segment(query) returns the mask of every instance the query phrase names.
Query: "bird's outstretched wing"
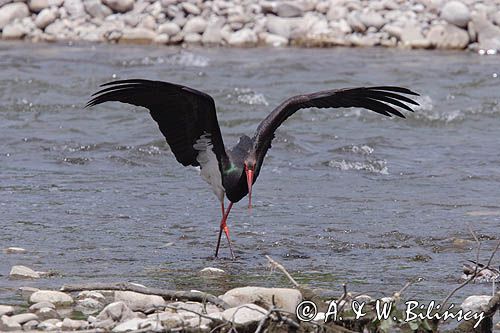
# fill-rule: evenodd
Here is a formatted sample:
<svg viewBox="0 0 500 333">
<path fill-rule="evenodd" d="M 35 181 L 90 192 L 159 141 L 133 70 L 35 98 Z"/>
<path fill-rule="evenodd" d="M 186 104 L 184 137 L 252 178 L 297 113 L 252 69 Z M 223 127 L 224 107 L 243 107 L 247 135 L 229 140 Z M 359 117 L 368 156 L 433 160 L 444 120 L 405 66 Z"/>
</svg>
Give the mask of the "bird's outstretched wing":
<svg viewBox="0 0 500 333">
<path fill-rule="evenodd" d="M 136 79 L 120 80 L 102 84 L 103 89 L 93 94 L 93 98 L 87 103 L 86 108 L 108 101 L 118 101 L 148 108 L 152 117 L 158 124 L 178 162 L 185 166 L 189 165 L 198 166 L 197 156 L 199 152 L 192 146 L 203 136 L 206 140 L 208 136 L 213 147 L 212 149 L 220 162 L 221 157 L 226 155 L 220 130 L 217 119 L 214 100 L 209 95 L 185 86 L 165 82 Z"/>
<path fill-rule="evenodd" d="M 389 117 L 395 115 L 404 118 L 406 117 L 392 106 L 396 106 L 413 112 L 411 108 L 403 102 L 415 105 L 419 105 L 417 102 L 400 94 L 406 94 L 418 96 L 418 94 L 408 89 L 399 87 L 389 86 L 379 86 L 375 87 L 366 87 L 352 88 L 322 91 L 310 94 L 300 95 L 289 98 L 282 103 L 267 116 L 259 125 L 253 138 L 256 155 L 257 160 L 261 163 L 268 149 L 269 149 L 276 130 L 286 119 L 300 109 L 313 107 L 320 108 L 361 107 L 365 108 Z"/>
</svg>

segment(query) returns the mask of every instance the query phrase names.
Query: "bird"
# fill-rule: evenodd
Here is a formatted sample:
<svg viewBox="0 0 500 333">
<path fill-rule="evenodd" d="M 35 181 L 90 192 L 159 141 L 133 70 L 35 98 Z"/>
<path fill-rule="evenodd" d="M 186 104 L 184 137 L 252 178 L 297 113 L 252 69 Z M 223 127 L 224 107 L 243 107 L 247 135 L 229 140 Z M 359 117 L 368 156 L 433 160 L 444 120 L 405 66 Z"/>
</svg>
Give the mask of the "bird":
<svg viewBox="0 0 500 333">
<path fill-rule="evenodd" d="M 463 265 L 463 271 L 462 280 L 471 280 L 476 283 L 489 282 L 500 282 L 500 266 L 498 269 L 478 262 L 471 260 L 467 260 L 473 264 L 465 263 Z"/>
<path fill-rule="evenodd" d="M 395 86 L 382 86 L 360 87 L 327 90 L 290 97 L 277 106 L 266 118 L 261 121 L 252 137 L 243 134 L 232 148 L 225 148 L 216 113 L 215 101 L 211 96 L 201 91 L 180 84 L 142 79 L 124 79 L 100 84 L 101 89 L 92 95 L 85 107 L 90 107 L 109 101 L 116 101 L 147 108 L 159 127 L 177 161 L 184 166 L 199 167 L 202 178 L 209 184 L 220 203 L 222 215 L 214 258 L 218 257 L 222 231 L 227 239 L 231 256 L 235 260 L 227 220 L 233 205 L 248 195 L 248 208 L 252 208 L 252 187 L 260 173 L 263 162 L 278 128 L 284 121 L 300 109 L 311 108 L 346 108 L 353 107 L 364 108 L 388 117 L 397 116 L 405 119 L 405 115 L 394 107 L 414 112 L 408 104 L 418 106 L 418 102 L 404 95 L 419 96 L 419 94 L 406 88 Z M 226 209 L 224 204 L 226 196 L 229 202 Z"/>
</svg>

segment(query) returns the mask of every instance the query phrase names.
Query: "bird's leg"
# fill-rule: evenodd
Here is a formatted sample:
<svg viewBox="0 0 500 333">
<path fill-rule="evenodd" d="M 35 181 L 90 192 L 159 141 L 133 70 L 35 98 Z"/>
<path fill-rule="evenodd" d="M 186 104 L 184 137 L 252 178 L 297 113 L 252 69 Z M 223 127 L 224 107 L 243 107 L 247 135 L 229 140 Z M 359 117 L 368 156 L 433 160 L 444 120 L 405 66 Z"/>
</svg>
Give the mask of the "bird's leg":
<svg viewBox="0 0 500 333">
<path fill-rule="evenodd" d="M 233 205 L 232 201 L 225 212 L 223 212 L 223 216 L 221 221 L 220 228 L 217 245 L 215 255 L 216 258 L 218 255 L 218 253 L 219 249 L 222 232 L 223 230 L 225 234 L 228 241 L 230 251 L 233 259 L 235 258 L 234 253 L 232 249 L 232 246 L 229 234 L 229 229 L 226 223 L 228 216 Z M 223 208 L 223 203 L 222 206 Z"/>
</svg>

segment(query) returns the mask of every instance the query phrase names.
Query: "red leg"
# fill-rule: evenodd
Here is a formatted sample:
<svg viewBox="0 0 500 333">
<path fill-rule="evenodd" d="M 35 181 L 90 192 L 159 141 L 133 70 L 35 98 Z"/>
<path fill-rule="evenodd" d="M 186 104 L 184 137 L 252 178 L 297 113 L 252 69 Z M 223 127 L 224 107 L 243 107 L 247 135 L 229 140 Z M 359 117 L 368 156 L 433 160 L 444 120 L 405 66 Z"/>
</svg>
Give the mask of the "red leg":
<svg viewBox="0 0 500 333">
<path fill-rule="evenodd" d="M 228 216 L 233 205 L 233 204 L 231 201 L 227 209 L 223 214 L 222 220 L 221 221 L 220 228 L 217 245 L 215 255 L 216 258 L 218 255 L 218 253 L 219 249 L 222 232 L 223 230 L 225 234 L 228 241 L 231 254 L 232 258 L 235 259 L 234 252 L 233 252 L 229 234 L 229 229 L 226 223 Z"/>
</svg>

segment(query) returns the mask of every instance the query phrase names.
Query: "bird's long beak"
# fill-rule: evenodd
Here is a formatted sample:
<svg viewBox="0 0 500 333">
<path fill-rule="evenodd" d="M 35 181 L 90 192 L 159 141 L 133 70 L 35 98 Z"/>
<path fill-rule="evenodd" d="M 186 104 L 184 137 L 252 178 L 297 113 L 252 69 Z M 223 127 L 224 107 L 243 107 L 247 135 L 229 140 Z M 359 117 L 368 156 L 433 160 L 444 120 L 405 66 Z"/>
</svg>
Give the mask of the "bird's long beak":
<svg viewBox="0 0 500 333">
<path fill-rule="evenodd" d="M 252 207 L 251 201 L 252 191 L 253 179 L 254 175 L 254 171 L 248 168 L 245 169 L 247 179 L 248 191 L 249 199 L 249 203 L 248 208 L 251 209 Z"/>
</svg>

